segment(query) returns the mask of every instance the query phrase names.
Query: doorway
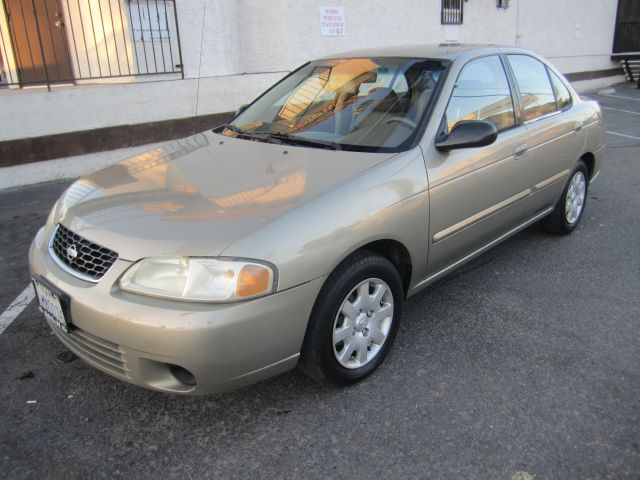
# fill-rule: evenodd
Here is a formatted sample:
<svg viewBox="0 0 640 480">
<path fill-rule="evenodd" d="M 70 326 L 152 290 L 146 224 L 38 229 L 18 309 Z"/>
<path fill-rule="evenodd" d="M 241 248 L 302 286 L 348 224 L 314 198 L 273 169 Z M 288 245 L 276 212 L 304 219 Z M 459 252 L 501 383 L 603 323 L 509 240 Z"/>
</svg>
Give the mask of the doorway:
<svg viewBox="0 0 640 480">
<path fill-rule="evenodd" d="M 18 82 L 22 85 L 32 85 L 69 82 L 73 82 L 73 75 L 66 37 L 64 17 L 58 0 L 4 0 L 15 57 L 18 77 Z"/>
</svg>

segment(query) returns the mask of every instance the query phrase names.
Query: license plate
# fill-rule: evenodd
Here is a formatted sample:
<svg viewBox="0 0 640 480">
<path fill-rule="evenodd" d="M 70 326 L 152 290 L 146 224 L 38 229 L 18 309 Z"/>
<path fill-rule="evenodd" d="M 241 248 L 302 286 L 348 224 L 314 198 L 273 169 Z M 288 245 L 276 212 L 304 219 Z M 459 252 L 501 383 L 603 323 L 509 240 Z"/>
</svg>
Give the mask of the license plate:
<svg viewBox="0 0 640 480">
<path fill-rule="evenodd" d="M 69 328 L 70 322 L 65 314 L 68 304 L 68 299 L 40 280 L 34 278 L 33 282 L 40 309 L 43 313 L 48 321 L 56 328 L 65 333 L 69 333 Z"/>
</svg>

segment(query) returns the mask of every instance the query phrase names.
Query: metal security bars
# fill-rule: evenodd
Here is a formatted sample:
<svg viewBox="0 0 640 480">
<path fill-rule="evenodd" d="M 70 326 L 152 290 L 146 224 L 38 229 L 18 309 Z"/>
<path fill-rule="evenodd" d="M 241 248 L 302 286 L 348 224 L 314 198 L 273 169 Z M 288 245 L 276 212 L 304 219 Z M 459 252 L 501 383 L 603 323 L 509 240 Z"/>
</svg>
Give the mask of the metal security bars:
<svg viewBox="0 0 640 480">
<path fill-rule="evenodd" d="M 613 53 L 618 53 L 633 52 L 640 53 L 640 21 L 635 22 L 621 22 L 616 25 L 616 27 L 613 48 Z"/>
<path fill-rule="evenodd" d="M 63 84 L 110 79 L 124 80 L 141 76 L 175 74 L 184 77 L 175 0 L 0 0 L 0 86 L 18 86 Z"/>
<path fill-rule="evenodd" d="M 637 80 L 637 86 L 640 90 L 640 3 L 636 0 L 619 0 L 618 7 L 612 54 L 612 58 L 620 61 L 625 74 L 629 80 L 633 82 Z"/>
<path fill-rule="evenodd" d="M 441 0 L 441 24 L 463 24 L 463 0 Z"/>
</svg>

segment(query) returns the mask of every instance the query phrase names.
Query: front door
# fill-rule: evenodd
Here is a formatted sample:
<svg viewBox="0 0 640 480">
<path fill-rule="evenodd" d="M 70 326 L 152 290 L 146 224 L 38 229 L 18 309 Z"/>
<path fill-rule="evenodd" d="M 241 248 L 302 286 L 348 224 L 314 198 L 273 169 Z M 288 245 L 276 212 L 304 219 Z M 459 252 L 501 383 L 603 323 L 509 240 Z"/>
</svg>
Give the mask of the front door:
<svg viewBox="0 0 640 480">
<path fill-rule="evenodd" d="M 23 85 L 68 82 L 72 81 L 73 77 L 67 45 L 64 20 L 59 0 L 4 0 L 11 33 L 15 59 L 17 64 L 19 83 Z"/>
<path fill-rule="evenodd" d="M 488 147 L 455 149 L 447 153 L 434 151 L 429 154 L 428 171 L 430 190 L 430 243 L 428 271 L 434 275 L 454 264 L 497 238 L 530 216 L 528 165 L 527 146 L 528 132 L 525 126 L 517 121 L 510 87 L 500 56 L 494 55 L 472 60 L 465 65 L 459 75 L 447 106 L 444 121 L 449 132 L 459 120 L 488 120 L 497 126 L 499 133 L 496 141 Z"/>
</svg>

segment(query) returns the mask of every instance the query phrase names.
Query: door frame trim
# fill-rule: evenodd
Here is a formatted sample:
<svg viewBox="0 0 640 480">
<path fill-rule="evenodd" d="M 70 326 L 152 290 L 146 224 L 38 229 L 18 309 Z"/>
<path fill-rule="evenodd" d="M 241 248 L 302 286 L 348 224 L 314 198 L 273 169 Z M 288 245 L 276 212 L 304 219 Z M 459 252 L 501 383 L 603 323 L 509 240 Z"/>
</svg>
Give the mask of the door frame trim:
<svg viewBox="0 0 640 480">
<path fill-rule="evenodd" d="M 533 191 L 529 188 L 526 189 L 504 200 L 461 221 L 435 234 L 432 239 L 433 243 L 436 243 L 454 234 L 463 229 L 481 221 L 485 218 L 529 196 Z"/>
<path fill-rule="evenodd" d="M 534 192 L 540 190 L 561 179 L 568 176 L 570 174 L 570 170 L 566 169 L 551 177 L 547 179 L 540 182 L 533 187 Z"/>
<path fill-rule="evenodd" d="M 538 183 L 534 186 L 525 190 L 494 205 L 471 216 L 466 218 L 459 222 L 435 234 L 432 239 L 432 243 L 436 243 L 450 236 L 467 227 L 472 225 L 501 210 L 531 195 L 563 178 L 567 177 L 570 173 L 570 169 L 566 169 Z"/>
</svg>

